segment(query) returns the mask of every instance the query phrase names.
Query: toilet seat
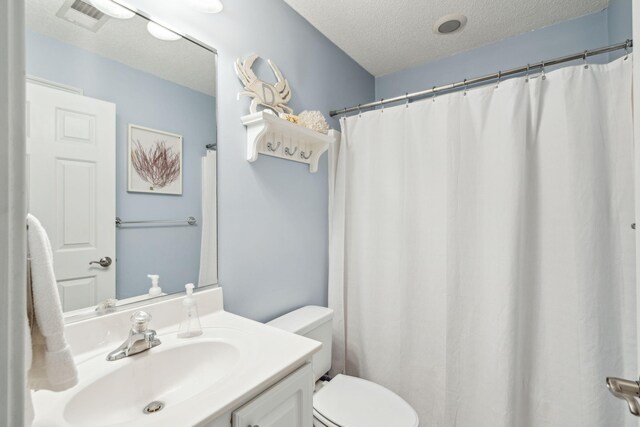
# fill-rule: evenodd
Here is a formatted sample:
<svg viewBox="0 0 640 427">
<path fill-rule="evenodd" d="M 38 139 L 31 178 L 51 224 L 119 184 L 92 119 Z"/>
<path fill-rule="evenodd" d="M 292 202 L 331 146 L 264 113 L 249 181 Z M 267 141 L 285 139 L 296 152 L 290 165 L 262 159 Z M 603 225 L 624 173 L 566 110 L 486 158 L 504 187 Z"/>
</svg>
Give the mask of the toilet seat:
<svg viewBox="0 0 640 427">
<path fill-rule="evenodd" d="M 417 414 L 413 408 L 399 396 L 382 386 L 372 382 L 358 378 L 345 375 L 338 375 L 315 393 L 313 399 L 314 415 L 318 421 L 329 427 L 419 427 L 419 422 Z"/>
</svg>

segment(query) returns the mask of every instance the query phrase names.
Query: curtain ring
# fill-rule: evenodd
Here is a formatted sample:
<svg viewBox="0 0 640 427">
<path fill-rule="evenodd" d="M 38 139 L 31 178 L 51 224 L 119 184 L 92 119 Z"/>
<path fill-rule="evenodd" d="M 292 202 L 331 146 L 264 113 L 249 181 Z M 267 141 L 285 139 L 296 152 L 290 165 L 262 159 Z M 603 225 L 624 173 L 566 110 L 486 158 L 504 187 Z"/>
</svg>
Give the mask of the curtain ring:
<svg viewBox="0 0 640 427">
<path fill-rule="evenodd" d="M 381 113 L 384 113 L 384 98 L 381 98 L 380 103 L 382 108 L 381 109 Z"/>
<path fill-rule="evenodd" d="M 361 117 L 361 104 L 358 104 L 358 109 L 359 117 Z"/>
<path fill-rule="evenodd" d="M 542 61 L 541 72 L 541 78 L 542 80 L 546 80 L 545 67 L 545 63 L 546 62 Z"/>
<path fill-rule="evenodd" d="M 464 89 L 463 96 L 466 96 L 467 94 L 468 88 L 467 83 L 467 79 L 464 79 L 463 84 L 464 82 Z"/>
<path fill-rule="evenodd" d="M 496 89 L 500 87 L 499 86 L 501 82 L 501 79 L 502 75 L 500 70 L 498 73 L 498 75 L 496 87 Z"/>
<path fill-rule="evenodd" d="M 629 39 L 627 39 L 625 44 L 625 48 L 626 55 L 624 59 L 626 61 L 628 59 L 629 55 L 629 50 L 631 42 Z"/>
<path fill-rule="evenodd" d="M 583 56 L 584 65 L 584 69 L 588 69 L 589 67 L 589 65 L 587 61 L 588 53 L 587 49 L 586 51 L 585 49 Z"/>
<path fill-rule="evenodd" d="M 405 106 L 407 109 L 409 105 L 409 96 L 408 92 L 406 92 L 405 97 L 406 101 Z"/>
<path fill-rule="evenodd" d="M 437 95 L 436 86 L 433 86 L 432 91 L 433 94 L 432 101 L 435 102 Z"/>
<path fill-rule="evenodd" d="M 531 64 L 527 64 L 526 71 L 526 75 L 525 82 L 529 82 L 530 65 Z"/>
</svg>

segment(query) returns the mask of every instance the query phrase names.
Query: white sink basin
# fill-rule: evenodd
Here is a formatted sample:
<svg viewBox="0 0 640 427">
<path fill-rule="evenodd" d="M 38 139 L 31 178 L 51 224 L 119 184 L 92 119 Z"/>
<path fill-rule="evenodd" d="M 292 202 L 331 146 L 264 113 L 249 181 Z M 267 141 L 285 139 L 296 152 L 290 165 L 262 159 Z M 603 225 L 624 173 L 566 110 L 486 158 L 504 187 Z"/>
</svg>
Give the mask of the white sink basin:
<svg viewBox="0 0 640 427">
<path fill-rule="evenodd" d="M 183 310 L 182 298 L 173 298 L 148 304 L 144 309 L 155 318 L 150 326 L 157 331 L 161 344 L 145 352 L 115 361 L 106 361 L 107 354 L 119 346 L 125 338 L 135 307 L 105 316 L 69 324 L 65 328 L 65 334 L 74 354 L 78 369 L 79 383 L 71 389 L 63 392 L 38 391 L 32 394 L 35 417 L 32 427 L 135 427 L 228 426 L 233 412 L 304 364 L 321 347 L 320 343 L 223 311 L 222 288 L 202 290 L 197 295 L 204 335 L 187 339 L 178 339 L 176 334 Z M 154 413 L 145 413 L 143 408 L 155 401 L 163 402 L 163 409 Z"/>
<path fill-rule="evenodd" d="M 106 353 L 95 356 L 78 365 L 80 384 L 65 393 L 39 392 L 35 394 L 36 406 L 49 406 L 49 420 L 56 420 L 54 425 L 83 426 L 153 425 L 163 413 L 181 411 L 181 406 L 187 404 L 189 400 L 222 386 L 234 375 L 252 365 L 255 352 L 249 333 L 227 328 L 205 328 L 202 336 L 189 339 L 178 339 L 175 334 L 160 336 L 162 344 L 145 352 L 116 361 L 105 361 Z M 149 404 L 156 401 L 162 402 L 163 408 L 155 413 L 145 413 L 144 408 Z"/>
<path fill-rule="evenodd" d="M 240 361 L 240 351 L 235 345 L 223 341 L 197 341 L 174 347 L 166 347 L 160 346 L 131 358 L 132 362 L 120 366 L 80 389 L 67 404 L 64 410 L 64 418 L 72 424 L 82 424 L 89 420 L 95 420 L 93 426 L 107 426 L 127 422 L 151 415 L 143 413 L 143 409 L 152 401 L 160 401 L 167 407 L 181 403 L 201 393 L 232 373 L 234 366 Z M 203 376 L 207 378 L 206 382 L 202 380 Z"/>
</svg>

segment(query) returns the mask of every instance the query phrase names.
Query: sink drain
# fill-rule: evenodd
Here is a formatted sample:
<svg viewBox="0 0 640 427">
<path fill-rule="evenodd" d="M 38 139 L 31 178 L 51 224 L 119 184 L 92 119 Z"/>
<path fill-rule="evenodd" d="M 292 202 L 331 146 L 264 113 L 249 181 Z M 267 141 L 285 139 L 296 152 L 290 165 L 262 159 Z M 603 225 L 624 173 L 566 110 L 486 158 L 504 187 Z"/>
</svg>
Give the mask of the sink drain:
<svg viewBox="0 0 640 427">
<path fill-rule="evenodd" d="M 165 404 L 163 402 L 159 401 L 154 401 L 150 403 L 143 409 L 143 413 L 148 414 L 152 414 L 160 411 L 164 408 Z"/>
</svg>

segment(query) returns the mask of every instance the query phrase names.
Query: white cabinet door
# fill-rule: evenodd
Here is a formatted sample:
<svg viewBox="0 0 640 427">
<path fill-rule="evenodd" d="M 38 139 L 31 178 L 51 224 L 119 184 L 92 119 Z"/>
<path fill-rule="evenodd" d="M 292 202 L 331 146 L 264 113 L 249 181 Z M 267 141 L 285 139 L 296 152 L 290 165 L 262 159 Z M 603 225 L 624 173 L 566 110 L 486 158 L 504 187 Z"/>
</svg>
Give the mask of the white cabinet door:
<svg viewBox="0 0 640 427">
<path fill-rule="evenodd" d="M 234 412 L 232 418 L 232 427 L 311 427 L 313 423 L 313 373 L 310 362 L 250 402 Z"/>
<path fill-rule="evenodd" d="M 115 136 L 116 112 L 114 104 L 68 92 L 27 82 L 27 142 L 29 211 L 39 219 L 48 233 L 52 245 L 56 278 L 64 310 L 68 311 L 93 305 L 107 298 L 115 298 Z M 110 266 L 89 263 L 107 257 L 113 261 Z"/>
</svg>

